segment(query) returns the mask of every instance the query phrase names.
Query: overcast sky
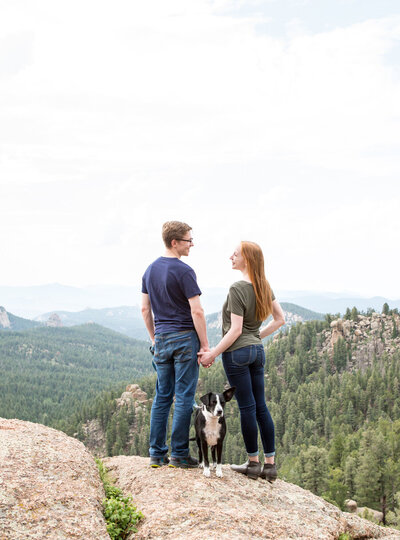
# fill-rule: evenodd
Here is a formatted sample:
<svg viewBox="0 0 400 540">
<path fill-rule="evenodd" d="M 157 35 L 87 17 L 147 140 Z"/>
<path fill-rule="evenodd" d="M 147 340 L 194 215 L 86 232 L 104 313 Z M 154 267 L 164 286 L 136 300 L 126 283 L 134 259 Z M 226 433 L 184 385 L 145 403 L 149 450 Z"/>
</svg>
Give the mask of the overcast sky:
<svg viewBox="0 0 400 540">
<path fill-rule="evenodd" d="M 226 286 L 238 277 L 230 268 L 229 256 L 240 239 L 257 241 L 265 252 L 268 279 L 275 290 L 351 291 L 368 296 L 400 297 L 400 6 L 398 0 L 171 0 L 87 1 L 0 0 L 0 244 L 2 248 L 0 285 L 36 285 L 55 282 L 71 285 L 107 284 L 137 285 L 146 266 L 164 251 L 160 237 L 162 222 L 172 218 L 191 224 L 195 243 L 188 261 L 196 271 L 201 287 Z"/>
</svg>

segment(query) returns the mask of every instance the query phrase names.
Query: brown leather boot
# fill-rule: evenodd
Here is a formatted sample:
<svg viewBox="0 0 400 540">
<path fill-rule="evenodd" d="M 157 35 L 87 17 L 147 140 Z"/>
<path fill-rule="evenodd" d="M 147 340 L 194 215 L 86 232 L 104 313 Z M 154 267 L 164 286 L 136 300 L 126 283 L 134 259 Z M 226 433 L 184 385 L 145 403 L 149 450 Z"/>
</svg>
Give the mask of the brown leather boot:
<svg viewBox="0 0 400 540">
<path fill-rule="evenodd" d="M 275 481 L 277 478 L 277 472 L 275 464 L 265 463 L 262 471 L 260 475 L 261 478 L 267 480 L 271 483 Z"/>
<path fill-rule="evenodd" d="M 247 475 L 250 479 L 256 480 L 259 478 L 262 471 L 262 464 L 259 462 L 249 460 L 242 465 L 230 465 L 231 469 L 236 472 Z"/>
</svg>

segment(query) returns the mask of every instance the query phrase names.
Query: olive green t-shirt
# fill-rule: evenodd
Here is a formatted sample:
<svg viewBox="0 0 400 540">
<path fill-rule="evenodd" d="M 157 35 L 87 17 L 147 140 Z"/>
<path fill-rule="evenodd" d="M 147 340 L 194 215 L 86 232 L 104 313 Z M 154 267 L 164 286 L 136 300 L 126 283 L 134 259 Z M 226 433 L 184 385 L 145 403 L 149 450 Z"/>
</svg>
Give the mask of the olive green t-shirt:
<svg viewBox="0 0 400 540">
<path fill-rule="evenodd" d="M 222 324 L 223 336 L 227 333 L 231 326 L 231 313 L 243 317 L 243 324 L 242 333 L 237 339 L 225 352 L 230 352 L 239 348 L 255 344 L 257 345 L 261 343 L 260 333 L 259 330 L 262 322 L 255 319 L 256 305 L 256 300 L 253 285 L 246 281 L 242 280 L 232 284 L 225 302 L 222 309 Z M 272 296 L 272 300 L 276 300 L 274 294 L 271 290 Z"/>
</svg>

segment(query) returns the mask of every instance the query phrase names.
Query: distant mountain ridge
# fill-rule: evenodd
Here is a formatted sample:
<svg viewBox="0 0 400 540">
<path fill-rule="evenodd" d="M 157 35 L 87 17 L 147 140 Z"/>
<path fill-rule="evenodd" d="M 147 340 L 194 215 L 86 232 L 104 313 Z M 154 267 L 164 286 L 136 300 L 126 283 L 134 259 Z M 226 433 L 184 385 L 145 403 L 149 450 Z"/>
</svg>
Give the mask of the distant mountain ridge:
<svg viewBox="0 0 400 540">
<path fill-rule="evenodd" d="M 142 319 L 140 307 L 136 306 L 120 306 L 112 308 L 92 309 L 89 308 L 78 312 L 62 311 L 49 312 L 38 316 L 35 320 L 44 323 L 55 313 L 59 316 L 63 326 L 73 326 L 88 323 L 95 323 L 133 338 L 147 340 L 148 334 Z"/>
<path fill-rule="evenodd" d="M 140 286 L 127 286 L 105 285 L 82 287 L 73 287 L 55 283 L 40 286 L 20 287 L 14 287 L 0 286 L 0 303 L 12 312 L 22 317 L 33 318 L 43 313 L 58 311 L 81 311 L 89 308 L 94 309 L 101 309 L 109 307 L 140 305 L 141 290 Z M 283 291 L 274 289 L 277 297 L 280 302 L 292 303 L 320 313 L 344 313 L 347 307 L 356 307 L 360 311 L 366 311 L 369 307 L 380 311 L 383 304 L 388 303 L 391 308 L 400 308 L 400 299 L 391 299 L 381 296 L 367 298 L 351 293 L 339 293 L 307 291 Z M 202 304 L 207 314 L 219 311 L 226 298 L 228 287 L 202 287 Z"/>
<path fill-rule="evenodd" d="M 136 306 L 120 306 L 115 308 L 93 309 L 88 309 L 77 312 L 57 311 L 43 314 L 35 319 L 42 323 L 46 323 L 52 315 L 57 314 L 64 326 L 73 326 L 92 322 L 137 339 L 148 340 L 148 334 L 143 321 L 140 308 Z M 313 312 L 295 304 L 283 303 L 281 305 L 285 313 L 286 322 L 289 326 L 297 322 L 301 322 L 309 320 L 323 320 L 324 314 Z M 207 323 L 213 345 L 219 340 L 221 333 L 220 313 L 214 313 L 206 316 Z"/>
</svg>

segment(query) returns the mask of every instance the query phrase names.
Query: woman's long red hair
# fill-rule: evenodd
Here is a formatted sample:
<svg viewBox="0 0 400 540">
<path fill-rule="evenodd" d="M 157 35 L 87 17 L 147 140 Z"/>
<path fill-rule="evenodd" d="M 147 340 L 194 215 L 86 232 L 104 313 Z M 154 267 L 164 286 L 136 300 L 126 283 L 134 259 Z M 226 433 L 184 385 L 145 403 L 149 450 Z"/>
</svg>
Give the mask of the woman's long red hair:
<svg viewBox="0 0 400 540">
<path fill-rule="evenodd" d="M 245 241 L 241 241 L 241 252 L 246 262 L 248 273 L 254 289 L 256 300 L 256 319 L 263 322 L 272 312 L 272 297 L 271 288 L 265 276 L 264 263 L 264 259 L 262 251 L 259 245 L 253 242 Z"/>
</svg>

